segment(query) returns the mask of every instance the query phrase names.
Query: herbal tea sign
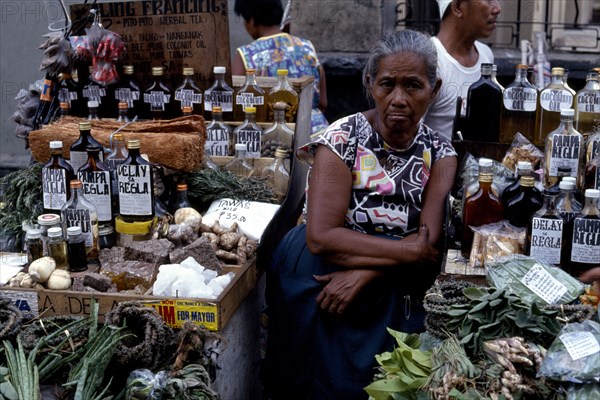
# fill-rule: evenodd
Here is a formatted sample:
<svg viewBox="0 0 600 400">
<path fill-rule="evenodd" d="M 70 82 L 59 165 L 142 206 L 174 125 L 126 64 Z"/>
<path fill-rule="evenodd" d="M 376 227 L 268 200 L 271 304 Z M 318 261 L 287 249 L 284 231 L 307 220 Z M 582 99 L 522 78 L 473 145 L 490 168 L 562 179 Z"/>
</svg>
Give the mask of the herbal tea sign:
<svg viewBox="0 0 600 400">
<path fill-rule="evenodd" d="M 152 79 L 151 74 L 153 66 L 165 66 L 166 81 L 173 87 L 180 83 L 183 67 L 194 67 L 195 79 L 202 89 L 208 88 L 213 80 L 212 70 L 214 65 L 225 66 L 230 77 L 230 49 L 228 18 L 228 0 L 143 0 L 137 1 L 71 5 L 70 11 L 73 21 L 77 21 L 87 16 L 91 7 L 99 10 L 104 28 L 120 34 L 128 49 L 124 56 L 123 64 L 133 65 L 135 69 L 135 78 L 146 86 Z"/>
</svg>

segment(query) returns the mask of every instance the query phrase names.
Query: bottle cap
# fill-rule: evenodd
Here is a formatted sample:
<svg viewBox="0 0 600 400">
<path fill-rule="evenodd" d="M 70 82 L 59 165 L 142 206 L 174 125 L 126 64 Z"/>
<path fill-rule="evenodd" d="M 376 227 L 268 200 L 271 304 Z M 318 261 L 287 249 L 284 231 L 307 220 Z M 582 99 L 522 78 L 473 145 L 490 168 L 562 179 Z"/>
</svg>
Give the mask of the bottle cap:
<svg viewBox="0 0 600 400">
<path fill-rule="evenodd" d="M 224 74 L 226 71 L 226 67 L 222 66 L 215 66 L 213 69 L 213 73 L 218 74 Z"/>
<path fill-rule="evenodd" d="M 560 112 L 560 115 L 563 116 L 574 116 L 574 109 L 568 108 L 562 108 Z"/>
<path fill-rule="evenodd" d="M 187 184 L 178 184 L 177 187 L 177 191 L 186 191 L 188 189 Z"/>
<path fill-rule="evenodd" d="M 530 187 L 534 185 L 535 179 L 534 177 L 528 176 L 524 176 L 520 178 L 520 185 L 523 186 Z"/>
<path fill-rule="evenodd" d="M 135 139 L 131 139 L 127 141 L 127 148 L 130 149 L 139 149 L 140 147 L 140 140 Z"/>
<path fill-rule="evenodd" d="M 565 69 L 561 67 L 555 67 L 551 69 L 551 74 L 554 75 L 564 75 Z"/>
<path fill-rule="evenodd" d="M 531 162 L 527 161 L 518 161 L 517 164 L 517 170 L 530 170 L 532 169 L 532 165 Z"/>
<path fill-rule="evenodd" d="M 114 229 L 113 226 L 109 225 L 99 226 L 99 236 L 105 236 L 114 233 Z"/>
<path fill-rule="evenodd" d="M 575 183 L 571 181 L 565 180 L 563 177 L 563 179 L 559 184 L 559 189 L 564 190 L 573 190 L 575 187 Z"/>
<path fill-rule="evenodd" d="M 152 67 L 152 76 L 162 76 L 164 74 L 164 70 L 163 67 L 159 66 L 160 67 Z"/>
<path fill-rule="evenodd" d="M 118 105 L 118 109 L 120 110 L 124 109 L 128 109 L 128 104 L 125 102 L 119 102 Z"/>
<path fill-rule="evenodd" d="M 83 185 L 81 181 L 77 179 L 70 181 L 70 188 L 82 188 Z"/>
<path fill-rule="evenodd" d="M 287 103 L 280 101 L 278 102 L 277 102 L 273 105 L 273 109 L 277 111 L 284 111 L 289 107 Z"/>
<path fill-rule="evenodd" d="M 115 133 L 113 137 L 113 141 L 115 140 L 119 141 L 123 141 L 124 139 L 124 137 L 122 133 Z"/>
<path fill-rule="evenodd" d="M 125 74 L 130 75 L 132 75 L 134 72 L 134 66 L 132 65 L 125 65 L 123 68 Z"/>
<path fill-rule="evenodd" d="M 50 149 L 62 149 L 63 145 L 62 141 L 51 141 L 49 144 Z"/>
<path fill-rule="evenodd" d="M 182 108 L 182 112 L 185 113 L 192 113 L 192 107 L 188 106 L 185 106 Z"/>
<path fill-rule="evenodd" d="M 39 226 L 46 226 L 53 225 L 60 222 L 61 217 L 57 214 L 53 214 L 49 213 L 50 214 L 43 214 L 39 216 L 38 217 L 37 221 Z"/>
<path fill-rule="evenodd" d="M 194 75 L 194 68 L 192 67 L 184 67 L 183 70 L 183 75 L 186 76 L 190 76 Z"/>
<path fill-rule="evenodd" d="M 86 151 L 89 152 L 100 152 L 102 149 L 102 147 L 98 145 L 94 144 L 91 144 L 86 146 Z"/>
<path fill-rule="evenodd" d="M 33 239 L 37 239 L 41 237 L 41 231 L 38 229 L 29 229 L 26 234 L 26 238 Z"/>
<path fill-rule="evenodd" d="M 70 236 L 74 236 L 79 235 L 83 232 L 82 231 L 80 226 L 72 226 L 67 228 L 67 235 Z"/>
<path fill-rule="evenodd" d="M 256 72 L 257 71 L 253 68 L 249 68 L 247 69 L 246 70 L 246 75 L 254 75 Z"/>
<path fill-rule="evenodd" d="M 48 229 L 48 237 L 61 237 L 62 235 L 62 228 L 58 227 L 53 227 Z"/>
<path fill-rule="evenodd" d="M 493 165 L 493 160 L 486 158 L 480 158 L 478 162 L 479 167 L 492 167 Z"/>
<path fill-rule="evenodd" d="M 288 75 L 288 70 L 286 69 L 278 69 L 277 72 L 278 77 L 280 75 Z"/>
<path fill-rule="evenodd" d="M 528 66 L 524 64 L 518 64 L 516 67 L 516 69 L 522 69 L 527 70 L 528 68 Z"/>
<path fill-rule="evenodd" d="M 562 178 L 562 181 L 571 182 L 574 184 L 576 184 L 577 178 L 570 176 L 566 176 Z"/>
<path fill-rule="evenodd" d="M 235 150 L 238 151 L 246 151 L 247 149 L 247 145 L 242 143 L 236 143 L 235 146 Z"/>
<path fill-rule="evenodd" d="M 222 107 L 220 106 L 213 106 L 212 108 L 212 112 L 215 113 L 222 113 Z"/>
<path fill-rule="evenodd" d="M 88 121 L 84 121 L 79 123 L 79 130 L 84 130 L 82 131 L 91 130 L 91 123 Z"/>
<path fill-rule="evenodd" d="M 91 100 L 87 102 L 88 109 L 89 108 L 98 108 L 99 106 L 99 102 L 95 100 Z"/>
<path fill-rule="evenodd" d="M 288 154 L 287 150 L 281 147 L 280 147 L 276 149 L 275 153 L 275 157 L 278 158 L 286 158 Z"/>
<path fill-rule="evenodd" d="M 588 198 L 596 199 L 600 198 L 600 190 L 594 189 L 586 189 L 585 193 L 585 197 Z"/>
<path fill-rule="evenodd" d="M 244 109 L 245 113 L 256 113 L 256 107 L 252 106 L 246 106 Z"/>
<path fill-rule="evenodd" d="M 70 107 L 69 103 L 65 102 L 60 102 L 60 106 L 59 104 L 60 109 L 66 109 L 70 108 Z"/>
</svg>

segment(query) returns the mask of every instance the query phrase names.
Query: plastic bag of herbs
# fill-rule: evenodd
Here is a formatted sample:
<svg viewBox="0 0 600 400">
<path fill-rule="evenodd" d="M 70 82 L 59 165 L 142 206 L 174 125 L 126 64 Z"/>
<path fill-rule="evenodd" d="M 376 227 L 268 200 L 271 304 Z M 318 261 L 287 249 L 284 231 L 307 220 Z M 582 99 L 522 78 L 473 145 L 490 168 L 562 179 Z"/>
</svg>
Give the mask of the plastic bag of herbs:
<svg viewBox="0 0 600 400">
<path fill-rule="evenodd" d="M 538 377 L 543 377 L 558 381 L 580 383 L 600 382 L 600 324 L 591 320 L 587 320 L 581 323 L 574 323 L 564 326 L 549 348 L 538 373 Z"/>
<path fill-rule="evenodd" d="M 600 383 L 591 383 L 582 385 L 578 384 L 574 384 L 570 385 L 567 391 L 567 395 L 566 400 L 595 400 L 600 399 Z"/>
<path fill-rule="evenodd" d="M 527 303 L 535 302 L 540 305 L 553 304 L 565 304 L 576 300 L 584 291 L 583 284 L 560 269 L 530 257 L 519 255 L 510 255 L 490 262 L 486 262 L 487 278 L 488 283 L 496 288 L 505 290 L 509 293 L 514 293 Z"/>
</svg>

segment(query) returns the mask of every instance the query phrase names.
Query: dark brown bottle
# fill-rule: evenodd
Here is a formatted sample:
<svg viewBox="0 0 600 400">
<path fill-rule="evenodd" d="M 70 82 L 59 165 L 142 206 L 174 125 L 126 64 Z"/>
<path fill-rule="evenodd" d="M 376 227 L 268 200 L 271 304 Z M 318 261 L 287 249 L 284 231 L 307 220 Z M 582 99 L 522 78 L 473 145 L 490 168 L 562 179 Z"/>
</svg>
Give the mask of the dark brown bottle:
<svg viewBox="0 0 600 400">
<path fill-rule="evenodd" d="M 143 107 L 142 96 L 140 87 L 133 78 L 134 70 L 134 65 L 125 65 L 123 68 L 124 73 L 115 91 L 115 99 L 119 102 L 123 102 L 127 103 L 128 113 L 131 116 L 138 116 L 138 118 L 142 118 L 142 111 Z"/>
<path fill-rule="evenodd" d="M 42 168 L 43 205 L 45 214 L 49 213 L 60 214 L 61 207 L 67 202 L 70 197 L 70 184 L 71 180 L 75 179 L 73 168 L 66 162 L 62 156 L 62 151 L 63 145 L 61 141 L 51 141 L 50 146 L 51 158 Z"/>
<path fill-rule="evenodd" d="M 541 192 L 534 186 L 535 179 L 532 177 L 522 177 L 520 180 L 520 191 L 513 199 L 509 200 L 505 210 L 505 216 L 512 225 L 518 227 L 526 227 L 533 214 L 543 207 Z"/>
<path fill-rule="evenodd" d="M 85 245 L 85 239 L 82 234 L 81 226 L 72 226 L 67 229 L 68 240 L 67 241 L 68 267 L 71 272 L 79 272 L 84 271 L 88 268 L 88 263 Z"/>
<path fill-rule="evenodd" d="M 531 162 L 525 161 L 518 161 L 517 166 L 517 179 L 512 183 L 506 187 L 503 191 L 501 195 L 501 200 L 504 207 L 508 204 L 508 202 L 518 194 L 520 190 L 520 178 L 524 176 L 531 176 L 533 169 Z"/>
<path fill-rule="evenodd" d="M 571 253 L 571 262 L 568 270 L 571 275 L 577 277 L 583 272 L 600 264 L 600 212 L 598 208 L 598 201 L 600 198 L 600 190 L 588 189 L 585 193 L 585 205 L 581 212 L 575 219 L 573 225 L 573 233 Z"/>
<path fill-rule="evenodd" d="M 574 220 L 581 210 L 581 204 L 576 201 L 574 197 L 575 183 L 563 179 L 560 183 L 559 187 L 560 191 L 560 195 L 556 204 L 556 208 L 564 222 L 561 256 L 561 266 L 564 270 L 568 270 L 568 266 L 570 263 L 571 248 L 573 235 L 573 224 Z"/>
<path fill-rule="evenodd" d="M 59 75 L 60 87 L 58 95 L 60 103 L 67 103 L 72 115 L 77 116 L 86 116 L 86 103 L 77 85 L 77 84 L 69 73 L 61 73 Z"/>
<path fill-rule="evenodd" d="M 86 163 L 88 159 L 87 146 L 95 146 L 104 147 L 96 140 L 95 140 L 91 134 L 91 124 L 89 121 L 79 122 L 80 137 L 70 146 L 70 162 L 74 172 L 77 173 L 80 167 Z M 99 158 L 102 162 L 104 159 L 103 151 L 99 153 Z"/>
<path fill-rule="evenodd" d="M 162 81 L 164 73 L 163 67 L 152 67 L 152 75 L 154 78 L 154 82 L 144 91 L 144 100 L 153 120 L 162 120 L 171 118 L 172 114 L 172 89 Z"/>
<path fill-rule="evenodd" d="M 152 165 L 140 156 L 140 140 L 128 140 L 127 145 L 129 153 L 127 158 L 123 163 L 118 166 L 118 182 L 120 215 L 125 222 L 148 221 L 153 220 L 155 212 L 154 198 Z"/>
<path fill-rule="evenodd" d="M 190 203 L 187 196 L 187 184 L 178 184 L 176 193 L 171 205 L 171 211 L 173 216 L 177 210 L 183 208 L 191 207 Z"/>
<path fill-rule="evenodd" d="M 556 208 L 557 193 L 545 190 L 543 195 L 544 197 L 544 206 L 534 214 L 528 223 L 527 232 L 527 254 L 539 261 L 542 261 L 550 264 L 559 265 L 561 260 L 561 252 L 564 229 L 564 222 Z"/>
<path fill-rule="evenodd" d="M 465 130 L 463 134 L 464 139 L 468 140 L 490 142 L 498 142 L 500 131 L 500 121 L 503 99 L 502 94 L 502 90 L 492 79 L 492 64 L 485 63 L 481 65 L 481 78 L 469 87 L 467 101 L 467 118 Z"/>
<path fill-rule="evenodd" d="M 110 224 L 112 220 L 112 205 L 111 200 L 112 196 L 110 171 L 99 158 L 99 154 L 102 149 L 98 146 L 87 146 L 88 160 L 78 171 L 78 179 L 82 181 L 83 185 L 83 192 L 87 200 L 95 206 L 97 212 L 99 225 L 103 225 Z"/>
</svg>

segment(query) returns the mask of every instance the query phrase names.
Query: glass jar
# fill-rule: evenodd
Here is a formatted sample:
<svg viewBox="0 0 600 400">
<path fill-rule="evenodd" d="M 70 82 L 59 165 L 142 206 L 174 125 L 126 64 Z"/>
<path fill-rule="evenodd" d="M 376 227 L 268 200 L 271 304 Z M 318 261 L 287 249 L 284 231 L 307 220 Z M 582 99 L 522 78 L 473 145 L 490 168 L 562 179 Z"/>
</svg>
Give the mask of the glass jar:
<svg viewBox="0 0 600 400">
<path fill-rule="evenodd" d="M 62 228 L 61 221 L 61 217 L 57 214 L 43 214 L 38 217 L 37 221 L 41 233 L 41 237 L 43 246 L 43 255 L 48 257 L 48 250 L 47 246 L 48 238 L 48 229 L 55 227 Z"/>
<path fill-rule="evenodd" d="M 63 236 L 62 228 L 58 227 L 53 227 L 48 230 L 48 246 L 49 256 L 55 260 L 57 270 L 58 269 L 68 270 L 67 247 L 66 243 Z"/>
<path fill-rule="evenodd" d="M 111 248 L 116 246 L 116 235 L 113 226 L 108 225 L 104 226 L 99 226 L 99 241 L 100 249 Z"/>
<path fill-rule="evenodd" d="M 43 257 L 43 244 L 41 238 L 41 233 L 39 229 L 29 229 L 26 234 L 25 242 L 26 246 L 27 255 L 29 264 L 38 259 Z"/>
</svg>

